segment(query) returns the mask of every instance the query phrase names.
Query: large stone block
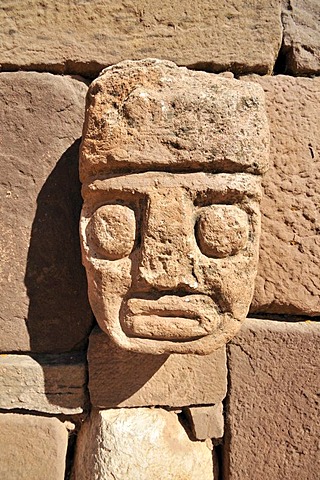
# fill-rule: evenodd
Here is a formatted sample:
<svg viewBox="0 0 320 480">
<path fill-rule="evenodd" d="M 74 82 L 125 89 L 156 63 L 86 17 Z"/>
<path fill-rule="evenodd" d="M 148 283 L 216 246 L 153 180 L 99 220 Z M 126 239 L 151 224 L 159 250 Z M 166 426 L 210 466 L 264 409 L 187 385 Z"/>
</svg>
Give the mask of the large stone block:
<svg viewBox="0 0 320 480">
<path fill-rule="evenodd" d="M 320 97 L 320 78 L 293 78 L 280 75 L 275 77 L 261 77 L 255 76 L 245 77 L 246 81 L 250 79 L 258 83 L 264 88 L 266 95 L 266 102 L 271 134 L 270 168 L 263 180 L 264 192 L 261 205 L 262 219 L 262 229 L 260 243 L 260 256 L 254 298 L 250 312 L 257 312 L 277 314 L 320 315 L 320 235 L 319 216 L 320 194 L 320 143 L 319 139 L 320 121 L 319 109 Z"/>
<path fill-rule="evenodd" d="M 210 445 L 205 442 L 191 441 L 175 413 L 159 409 L 137 408 L 139 409 L 121 409 L 98 411 L 93 411 L 87 422 L 83 425 L 78 437 L 74 469 L 74 480 L 131 480 L 135 479 L 144 480 L 177 479 L 190 480 L 213 480 L 213 460 Z"/>
<path fill-rule="evenodd" d="M 68 439 L 67 429 L 58 419 L 27 415 L 9 414 L 0 414 L 0 475 L 2 479 L 19 480 L 37 480 L 41 479 L 52 480 L 63 480 L 64 478 L 66 455 Z"/>
<path fill-rule="evenodd" d="M 284 31 L 283 32 L 283 40 L 282 53 L 285 64 L 286 73 L 297 75 L 302 75 L 319 74 L 320 70 L 320 4 L 318 0 L 292 0 L 288 1 L 283 1 L 284 6 L 282 17 Z"/>
<path fill-rule="evenodd" d="M 0 351 L 12 351 L 56 352 L 78 349 L 83 345 L 92 322 L 92 316 L 87 299 L 85 276 L 81 264 L 78 230 L 78 224 L 81 205 L 80 186 L 78 179 L 78 149 L 83 119 L 84 100 L 87 89 L 86 84 L 80 79 L 43 74 L 18 72 L 0 74 L 0 128 L 1 134 L 0 183 L 2 231 L 0 239 L 1 273 L 0 278 L 1 300 L 0 329 Z"/>
<path fill-rule="evenodd" d="M 116 346 L 100 329 L 96 328 L 90 336 L 88 355 L 89 371 L 89 389 L 91 402 L 94 406 L 102 408 L 116 407 L 153 406 L 157 405 L 178 407 L 187 405 L 202 404 L 211 404 L 220 402 L 226 396 L 227 382 L 226 356 L 224 347 L 207 356 L 187 355 L 174 354 L 169 356 L 163 355 L 147 355 L 125 351 Z"/>
<path fill-rule="evenodd" d="M 218 71 L 229 69 L 239 71 L 263 73 L 271 72 L 281 43 L 280 0 L 261 0 L 249 3 L 245 0 L 219 1 L 204 0 L 197 2 L 174 0 L 162 2 L 150 0 L 140 0 L 133 2 L 106 0 L 96 0 L 86 1 L 72 0 L 38 1 L 17 0 L 9 2 L 2 2 L 0 9 L 0 22 L 2 26 L 0 61 L 3 69 L 22 68 L 48 70 L 58 73 L 79 73 L 87 75 L 96 75 L 102 67 L 127 59 L 139 59 L 147 57 L 155 57 L 172 60 L 181 65 L 196 65 Z"/>
<path fill-rule="evenodd" d="M 229 480 L 264 480 L 268 478 L 275 480 L 295 479 L 309 480 L 318 478 L 320 469 L 320 455 L 319 398 L 320 385 L 319 366 L 320 344 L 320 323 L 310 321 L 298 323 L 275 322 L 267 320 L 247 319 L 240 333 L 228 346 L 229 386 L 226 421 L 225 462 L 226 469 L 224 479 Z"/>
<path fill-rule="evenodd" d="M 24 355 L 0 355 L 0 409 L 23 409 L 42 412 L 71 414 L 82 413 L 87 403 L 86 390 L 87 373 L 85 360 L 82 354 L 62 354 L 54 355 L 37 355 L 32 357 Z"/>
</svg>

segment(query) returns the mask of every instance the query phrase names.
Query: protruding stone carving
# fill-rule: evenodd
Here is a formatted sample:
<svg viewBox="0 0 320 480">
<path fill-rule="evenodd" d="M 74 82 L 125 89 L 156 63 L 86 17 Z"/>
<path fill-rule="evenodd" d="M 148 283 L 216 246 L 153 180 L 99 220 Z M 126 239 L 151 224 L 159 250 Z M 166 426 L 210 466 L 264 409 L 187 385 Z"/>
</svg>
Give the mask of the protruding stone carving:
<svg viewBox="0 0 320 480">
<path fill-rule="evenodd" d="M 173 63 L 149 59 L 137 62 L 128 61 L 106 69 L 89 90 L 80 165 L 84 202 L 81 221 L 83 261 L 87 271 L 90 302 L 100 327 L 119 345 L 128 350 L 146 353 L 184 353 L 207 354 L 225 343 L 236 333 L 247 314 L 252 295 L 257 264 L 260 227 L 260 176 L 267 168 L 269 137 L 262 90 L 259 86 L 176 67 Z"/>
</svg>

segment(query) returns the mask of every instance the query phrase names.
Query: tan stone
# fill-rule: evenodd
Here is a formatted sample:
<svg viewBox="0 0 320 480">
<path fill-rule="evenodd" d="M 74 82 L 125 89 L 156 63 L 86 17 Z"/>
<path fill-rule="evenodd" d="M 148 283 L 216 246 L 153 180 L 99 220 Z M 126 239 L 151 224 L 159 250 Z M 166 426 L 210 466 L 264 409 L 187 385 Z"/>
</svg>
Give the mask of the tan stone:
<svg viewBox="0 0 320 480">
<path fill-rule="evenodd" d="M 284 30 L 283 37 L 282 55 L 284 56 L 286 73 L 297 75 L 302 75 L 319 74 L 320 70 L 320 5 L 318 0 L 290 0 L 290 2 L 283 1 L 283 9 L 282 18 Z"/>
<path fill-rule="evenodd" d="M 222 403 L 217 403 L 219 404 L 202 407 L 204 406 L 186 407 L 184 411 L 187 417 L 191 426 L 192 432 L 195 438 L 199 440 L 204 440 L 208 438 L 215 439 L 221 439 L 224 434 L 224 428 L 223 405 Z"/>
<path fill-rule="evenodd" d="M 121 409 L 98 411 L 93 411 L 88 421 L 83 425 L 78 437 L 74 469 L 74 480 L 122 480 L 126 479 L 153 480 L 183 480 L 213 480 L 213 461 L 211 447 L 205 442 L 191 441 L 175 413 L 159 409 L 138 408 L 140 409 Z"/>
<path fill-rule="evenodd" d="M 239 480 L 248 479 L 263 480 L 270 478 L 277 480 L 292 479 L 309 480 L 318 478 L 320 467 L 320 450 L 319 407 L 318 396 L 320 388 L 319 363 L 320 347 L 320 324 L 316 322 L 306 322 L 290 323 L 248 319 L 239 334 L 228 347 L 229 387 L 226 422 L 225 451 L 224 463 L 226 470 L 223 478 L 227 480 Z"/>
<path fill-rule="evenodd" d="M 105 408 L 116 407 L 154 406 L 158 405 L 178 407 L 197 404 L 211 404 L 220 402 L 224 399 L 227 389 L 227 375 L 225 349 L 224 347 L 205 357 L 193 355 L 148 355 L 130 352 L 119 348 L 102 332 L 97 327 L 90 336 L 88 355 L 90 400 L 95 407 Z"/>
<path fill-rule="evenodd" d="M 67 430 L 64 426 L 58 419 L 27 415 L 7 414 L 0 414 L 0 475 L 2 479 L 19 480 L 38 480 L 42 479 L 51 480 L 63 480 L 64 476 L 68 436 Z"/>
<path fill-rule="evenodd" d="M 253 84 L 180 68 L 171 62 L 150 59 L 138 62 L 127 61 L 106 69 L 100 77 L 90 85 L 80 160 L 80 174 L 83 184 L 84 203 L 80 225 L 83 259 L 87 271 L 89 299 L 99 326 L 122 348 L 135 352 L 159 354 L 177 353 L 192 354 L 208 354 L 224 345 L 237 331 L 247 315 L 252 296 L 257 265 L 260 228 L 260 175 L 268 166 L 269 132 L 265 113 L 263 92 Z"/>
<path fill-rule="evenodd" d="M 82 131 L 84 99 L 87 89 L 86 84 L 80 79 L 45 74 L 17 72 L 0 74 L 0 130 L 1 144 L 0 167 L 0 210 L 1 222 L 0 251 L 0 281 L 1 301 L 0 324 L 0 351 L 58 352 L 81 348 L 84 344 L 92 322 L 92 315 L 87 301 L 85 276 L 81 264 L 78 231 L 78 218 L 81 204 L 80 189 L 77 170 L 79 138 Z"/>
<path fill-rule="evenodd" d="M 39 355 L 31 357 L 24 355 L 0 355 L 0 409 L 23 409 L 51 413 L 58 413 L 73 414 L 83 412 L 87 401 L 86 394 L 86 363 L 84 357 L 78 354 L 71 355 L 67 354 L 57 355 Z"/>
<path fill-rule="evenodd" d="M 251 312 L 260 312 L 281 314 L 320 315 L 320 241 L 319 232 L 320 178 L 320 144 L 319 140 L 320 120 L 319 110 L 320 96 L 320 78 L 293 78 L 280 75 L 275 77 L 245 77 L 246 81 L 250 78 L 261 85 L 265 91 L 271 135 L 270 168 L 263 180 L 264 192 L 261 205 L 262 219 L 262 229 L 258 272 Z"/>
<path fill-rule="evenodd" d="M 0 9 L 0 22 L 2 26 L 0 60 L 3 69 L 22 68 L 48 70 L 58 73 L 79 73 L 87 75 L 95 75 L 104 67 L 128 58 L 135 59 L 154 57 L 172 60 L 181 65 L 194 65 L 217 71 L 229 69 L 240 72 L 254 71 L 258 73 L 271 73 L 281 42 L 280 0 L 259 0 L 258 6 L 244 0 L 216 1 L 204 0 L 197 2 L 172 0 L 168 1 L 140 0 L 133 2 L 106 0 L 79 1 L 49 0 L 40 1 L 14 0 L 2 2 Z"/>
</svg>

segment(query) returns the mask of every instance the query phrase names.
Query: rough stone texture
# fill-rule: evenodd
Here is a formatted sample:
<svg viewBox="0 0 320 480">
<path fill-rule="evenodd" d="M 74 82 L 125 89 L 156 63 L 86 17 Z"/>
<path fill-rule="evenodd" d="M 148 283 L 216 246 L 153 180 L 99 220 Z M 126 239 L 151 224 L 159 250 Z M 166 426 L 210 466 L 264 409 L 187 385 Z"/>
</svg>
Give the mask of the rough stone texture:
<svg viewBox="0 0 320 480">
<path fill-rule="evenodd" d="M 205 442 L 191 441 L 175 413 L 159 409 L 138 408 L 140 409 L 122 409 L 98 411 L 93 411 L 89 420 L 83 425 L 78 437 L 74 471 L 74 480 L 122 480 L 126 479 L 153 480 L 200 480 L 213 480 L 213 464 L 211 447 Z"/>
<path fill-rule="evenodd" d="M 53 0 L 48 1 L 6 0 L 0 6 L 0 22 L 2 26 L 0 60 L 3 69 L 22 68 L 47 70 L 59 73 L 78 73 L 95 76 L 103 67 L 128 58 L 135 59 L 154 57 L 172 60 L 181 65 L 196 65 L 217 71 L 228 70 L 263 73 L 271 72 L 281 41 L 280 0 L 259 0 L 258 5 L 244 0 L 232 0 L 228 2 L 205 0 L 194 2 L 174 0 L 158 2 L 151 0 L 138 0 L 134 2 L 105 0 L 78 1 Z"/>
<path fill-rule="evenodd" d="M 86 385 L 87 377 L 85 360 L 82 355 L 77 354 L 73 355 L 65 354 L 53 355 L 39 355 L 32 357 L 24 355 L 0 355 L 0 409 L 23 409 L 51 413 L 60 413 L 71 414 L 83 412 L 87 401 L 86 394 Z"/>
<path fill-rule="evenodd" d="M 65 461 L 68 439 L 67 429 L 58 419 L 27 415 L 9 414 L 0 414 L 0 475 L 2 479 L 19 480 L 37 480 L 41 479 L 52 480 L 64 480 Z"/>
<path fill-rule="evenodd" d="M 0 167 L 0 206 L 2 225 L 0 240 L 0 279 L 1 301 L 0 324 L 0 351 L 12 351 L 56 352 L 82 348 L 92 321 L 92 315 L 87 301 L 85 276 L 81 264 L 78 231 L 78 221 L 81 205 L 80 188 L 77 171 L 79 138 L 82 130 L 84 99 L 87 89 L 82 80 L 45 74 L 17 72 L 19 73 L 0 73 L 0 128 L 1 144 Z"/>
<path fill-rule="evenodd" d="M 320 324 L 315 322 L 290 323 L 247 319 L 239 335 L 228 346 L 229 374 L 229 388 L 226 422 L 225 453 L 225 480 L 263 480 L 270 478 L 277 480 L 295 479 L 309 480 L 318 478 L 320 469 L 320 449 L 319 404 L 320 378 L 319 374 L 320 334 Z"/>
<path fill-rule="evenodd" d="M 204 407 L 188 407 L 184 409 L 186 415 L 190 424 L 194 437 L 199 440 L 204 440 L 208 438 L 217 439 L 222 439 L 224 432 L 223 404 L 219 402 L 218 404 Z"/>
<path fill-rule="evenodd" d="M 282 19 L 283 23 L 283 38 L 282 53 L 285 64 L 286 73 L 297 75 L 302 75 L 319 74 L 320 70 L 320 4 L 318 0 L 284 0 Z"/>
<path fill-rule="evenodd" d="M 145 406 L 164 405 L 178 407 L 197 404 L 212 404 L 220 402 L 225 397 L 227 388 L 227 375 L 225 351 L 224 347 L 205 357 L 193 355 L 145 355 L 126 351 L 119 348 L 111 341 L 107 335 L 97 328 L 93 332 L 90 337 L 88 354 L 89 372 L 89 384 L 90 398 L 93 405 L 100 408 Z"/>
<path fill-rule="evenodd" d="M 320 120 L 319 110 L 320 96 L 320 78 L 291 78 L 280 75 L 275 77 L 244 77 L 259 83 L 265 91 L 271 134 L 270 168 L 263 180 L 264 192 L 261 205 L 262 219 L 262 230 L 260 244 L 260 255 L 254 296 L 251 311 L 278 314 L 298 314 L 315 316 L 320 314 L 320 231 L 319 216 L 320 194 L 320 144 L 319 140 Z"/>
<path fill-rule="evenodd" d="M 257 265 L 260 228 L 260 174 L 267 170 L 269 135 L 262 88 L 256 85 L 201 72 L 193 72 L 166 61 L 148 59 L 140 62 L 126 61 L 106 69 L 100 77 L 92 83 L 89 90 L 80 160 L 80 174 L 83 184 L 84 205 L 81 216 L 82 259 L 87 271 L 89 299 L 99 325 L 121 348 L 142 353 L 165 354 L 169 353 L 208 354 L 224 345 L 237 331 L 247 314 L 252 297 Z"/>
</svg>

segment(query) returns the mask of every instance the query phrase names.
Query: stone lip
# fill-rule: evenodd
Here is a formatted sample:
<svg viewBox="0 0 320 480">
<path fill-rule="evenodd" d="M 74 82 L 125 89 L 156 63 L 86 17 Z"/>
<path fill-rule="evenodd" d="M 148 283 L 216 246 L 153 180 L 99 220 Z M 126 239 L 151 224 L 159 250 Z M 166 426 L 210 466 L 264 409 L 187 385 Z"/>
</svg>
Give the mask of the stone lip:
<svg viewBox="0 0 320 480">
<path fill-rule="evenodd" d="M 124 318 L 122 322 L 124 329 L 129 336 L 166 340 L 175 340 L 184 341 L 191 340 L 211 334 L 217 326 L 217 312 L 214 303 L 209 296 L 201 295 L 188 295 L 184 296 L 170 295 L 165 295 L 156 300 L 152 300 L 135 298 L 130 298 L 124 308 L 125 309 Z"/>
</svg>

